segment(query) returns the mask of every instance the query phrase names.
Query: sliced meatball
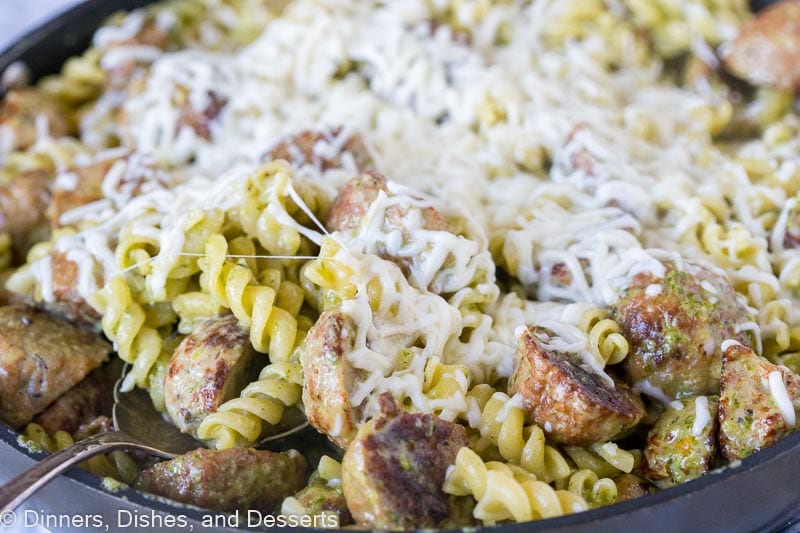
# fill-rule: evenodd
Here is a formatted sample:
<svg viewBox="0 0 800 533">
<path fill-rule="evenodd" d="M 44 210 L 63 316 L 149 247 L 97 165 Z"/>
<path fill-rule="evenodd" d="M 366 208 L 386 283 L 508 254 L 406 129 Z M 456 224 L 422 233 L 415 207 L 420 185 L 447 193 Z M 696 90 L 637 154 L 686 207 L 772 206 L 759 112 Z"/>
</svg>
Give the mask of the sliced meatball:
<svg viewBox="0 0 800 533">
<path fill-rule="evenodd" d="M 775 443 L 796 429 L 796 418 L 800 405 L 800 377 L 782 366 L 778 366 L 755 354 L 750 348 L 731 341 L 726 344 L 724 352 L 719 413 L 719 443 L 723 456 L 730 461 L 744 458 Z"/>
<path fill-rule="evenodd" d="M 718 428 L 717 415 L 719 398 L 715 396 L 697 396 L 674 402 L 662 413 L 649 433 L 644 451 L 645 464 L 644 469 L 645 476 L 660 488 L 667 488 L 700 477 L 709 471 L 717 454 L 717 432 Z"/>
<path fill-rule="evenodd" d="M 171 460 L 159 463 L 143 471 L 135 484 L 136 488 L 180 502 L 208 509 L 227 511 L 254 509 L 270 512 L 285 498 L 297 492 L 304 485 L 306 462 L 300 453 L 294 450 L 280 453 L 249 448 L 235 448 L 220 450 L 210 450 L 201 448 L 176 457 Z"/>
<path fill-rule="evenodd" d="M 114 401 L 113 396 L 114 385 L 116 380 L 114 373 L 107 368 L 112 365 L 107 365 L 91 372 L 86 378 L 60 397 L 44 411 L 35 417 L 33 421 L 41 425 L 48 434 L 52 434 L 59 430 L 73 434 L 82 426 L 91 422 L 101 416 L 111 416 Z M 121 368 L 114 364 L 117 369 L 116 378 L 120 375 Z"/>
<path fill-rule="evenodd" d="M 49 176 L 45 171 L 35 170 L 21 173 L 8 182 L 0 185 L 0 233 L 7 233 L 11 236 L 15 254 L 19 258 L 23 257 L 31 245 L 47 236 L 47 224 L 46 213 L 51 197 L 51 181 Z"/>
<path fill-rule="evenodd" d="M 647 480 L 635 475 L 626 473 L 614 478 L 614 482 L 617 488 L 617 503 L 638 498 L 653 492 L 654 488 Z"/>
<path fill-rule="evenodd" d="M 347 359 L 347 354 L 353 350 L 358 327 L 350 317 L 341 313 L 326 312 L 321 315 L 304 340 L 303 351 L 304 384 L 303 391 L 303 402 L 307 418 L 310 424 L 340 447 L 347 448 L 357 432 L 357 425 L 361 415 L 361 409 L 351 405 L 350 394 L 360 373 Z"/>
<path fill-rule="evenodd" d="M 578 355 L 561 353 L 546 347 L 552 337 L 551 332 L 543 328 L 530 327 L 520 337 L 515 357 L 516 367 L 508 385 L 509 394 L 520 394 L 535 423 L 544 428 L 550 438 L 562 444 L 583 446 L 598 442 L 609 441 L 635 426 L 645 416 L 645 409 L 640 397 L 622 383 L 611 384 L 599 376 L 583 368 Z"/>
<path fill-rule="evenodd" d="M 81 424 L 73 434 L 74 441 L 78 441 L 110 431 L 114 428 L 113 420 L 106 416 L 99 416 L 88 422 Z"/>
<path fill-rule="evenodd" d="M 111 350 L 111 345 L 99 337 L 38 310 L 21 306 L 0 307 L 0 420 L 15 428 L 30 422 L 32 418 L 85 378 L 88 373 L 106 361 Z"/>
<path fill-rule="evenodd" d="M 342 464 L 342 486 L 351 514 L 360 526 L 370 528 L 401 529 L 461 526 L 471 523 L 470 514 L 464 504 L 464 499 L 445 494 L 442 488 L 448 467 L 454 464 L 458 450 L 468 444 L 467 432 L 462 426 L 440 419 L 434 415 L 401 413 L 391 397 L 386 393 L 381 397 L 382 415 L 364 425 L 344 456 Z"/>
<path fill-rule="evenodd" d="M 40 127 L 45 128 L 51 137 L 63 137 L 71 133 L 70 124 L 54 102 L 36 89 L 10 90 L 0 104 L 0 138 L 3 131 L 10 132 L 11 150 L 25 150 L 36 142 Z"/>
<path fill-rule="evenodd" d="M 672 262 L 665 262 L 665 274 L 662 279 L 649 273 L 639 273 L 612 309 L 612 315 L 630 346 L 630 351 L 623 364 L 630 382 L 643 391 L 652 391 L 671 400 L 695 395 L 718 394 L 721 363 L 721 342 L 730 337 L 745 343 L 747 339 L 738 327 L 751 319 L 745 305 L 739 300 L 730 284 L 723 274 L 697 264 L 684 262 L 681 270 Z"/>
<path fill-rule="evenodd" d="M 205 417 L 216 411 L 222 403 L 239 395 L 242 389 L 257 376 L 257 370 L 255 352 L 251 345 L 248 332 L 231 313 L 208 319 L 198 324 L 192 333 L 186 336 L 172 354 L 164 383 L 164 400 L 167 412 L 174 423 L 182 432 L 196 435 L 196 430 Z"/>
<path fill-rule="evenodd" d="M 343 159 L 350 156 L 358 171 L 364 171 L 373 166 L 372 156 L 359 134 L 353 134 L 342 139 L 342 128 L 335 128 L 321 131 L 307 130 L 280 141 L 263 157 L 267 161 L 278 159 L 283 159 L 296 167 L 310 165 L 324 171 L 330 169 L 343 167 Z"/>
<path fill-rule="evenodd" d="M 66 253 L 53 251 L 50 255 L 50 264 L 52 275 L 52 289 L 53 301 L 44 304 L 47 310 L 81 326 L 93 329 L 98 328 L 101 316 L 83 297 L 79 292 L 80 272 L 79 265 L 67 257 Z M 101 278 L 98 273 L 95 277 L 95 283 L 99 286 L 103 285 Z"/>
<path fill-rule="evenodd" d="M 757 17 L 742 27 L 740 33 L 725 49 L 723 60 L 725 66 L 732 74 L 757 86 L 796 90 L 800 89 L 800 3 L 790 1 L 777 2 L 759 13 Z"/>
<path fill-rule="evenodd" d="M 57 179 L 53 186 L 52 200 L 47 210 L 47 214 L 52 228 L 58 228 L 62 226 L 60 219 L 62 214 L 70 210 L 103 198 L 102 185 L 104 178 L 114 162 L 113 160 L 105 160 L 82 167 L 75 168 L 69 175 L 73 178 L 73 183 L 64 183 L 69 180 Z"/>
</svg>

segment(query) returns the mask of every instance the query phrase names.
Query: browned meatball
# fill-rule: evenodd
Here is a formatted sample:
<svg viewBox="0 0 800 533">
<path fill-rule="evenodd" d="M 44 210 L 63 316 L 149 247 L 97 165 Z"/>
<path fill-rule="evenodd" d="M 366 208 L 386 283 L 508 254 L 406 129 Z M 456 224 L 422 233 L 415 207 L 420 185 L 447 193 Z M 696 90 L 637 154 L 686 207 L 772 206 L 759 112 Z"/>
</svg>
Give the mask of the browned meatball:
<svg viewBox="0 0 800 533">
<path fill-rule="evenodd" d="M 721 363 L 721 341 L 731 338 L 746 342 L 745 335 L 739 331 L 739 325 L 750 320 L 748 310 L 738 299 L 728 280 L 721 274 L 700 265 L 684 262 L 683 269 L 679 269 L 672 263 L 663 263 L 667 271 L 662 279 L 646 272 L 636 275 L 631 284 L 612 309 L 613 316 L 630 345 L 630 351 L 623 364 L 630 382 L 640 387 L 659 390 L 670 399 L 697 395 L 718 394 Z"/>
<path fill-rule="evenodd" d="M 264 158 L 267 161 L 278 159 L 283 159 L 295 166 L 311 165 L 322 170 L 342 167 L 342 159 L 347 156 L 352 157 L 356 167 L 359 171 L 364 171 L 373 166 L 372 157 L 361 136 L 357 134 L 350 135 L 343 143 L 336 139 L 341 135 L 342 128 L 334 128 L 322 131 L 306 130 L 282 140 L 267 153 Z M 333 153 L 322 153 L 320 145 L 330 145 L 334 144 L 342 146 Z"/>
<path fill-rule="evenodd" d="M 5 129 L 12 133 L 12 149 L 19 150 L 27 149 L 34 144 L 37 138 L 37 120 L 41 124 L 47 126 L 47 131 L 51 137 L 63 137 L 71 133 L 70 124 L 54 102 L 37 90 L 33 89 L 10 90 L 0 104 L 0 130 Z"/>
<path fill-rule="evenodd" d="M 369 171 L 350 181 L 340 190 L 332 205 L 325 225 L 332 231 L 342 231 L 357 227 L 363 217 L 367 212 L 372 202 L 376 199 L 381 191 L 388 193 L 387 178 L 376 171 Z M 423 209 L 424 227 L 430 230 L 447 230 L 447 222 L 437 210 L 432 208 Z M 387 210 L 387 222 L 395 227 L 403 227 L 402 221 L 407 212 L 400 206 L 393 206 Z"/>
<path fill-rule="evenodd" d="M 82 380 L 92 370 L 107 360 L 112 347 L 100 337 L 52 317 L 44 312 L 21 306 L 0 307 L 0 419 L 12 427 L 18 427 L 30 422 L 33 417 Z"/>
<path fill-rule="evenodd" d="M 79 277 L 80 273 L 78 264 L 68 258 L 66 253 L 58 252 L 51 252 L 50 257 L 52 276 L 52 291 L 54 301 L 45 303 L 46 310 L 64 317 L 74 323 L 90 328 L 98 328 L 101 316 L 83 297 L 78 290 Z M 100 276 L 95 274 L 95 281 L 98 286 L 102 285 Z"/>
<path fill-rule="evenodd" d="M 42 426 L 47 433 L 52 434 L 59 430 L 65 431 L 73 435 L 81 426 L 90 422 L 101 416 L 110 416 L 113 404 L 113 390 L 116 379 L 112 372 L 108 371 L 107 366 L 94 370 L 86 378 L 60 397 L 44 411 L 35 417 L 33 421 Z M 115 366 L 118 371 L 116 377 L 119 377 L 121 368 Z"/>
<path fill-rule="evenodd" d="M 187 126 L 194 130 L 197 135 L 207 140 L 211 140 L 211 125 L 217 119 L 224 109 L 227 104 L 227 98 L 212 91 L 207 92 L 208 101 L 204 108 L 200 110 L 194 108 L 187 99 L 181 107 L 181 117 L 179 120 L 179 126 Z"/>
<path fill-rule="evenodd" d="M 724 351 L 719 412 L 719 442 L 722 454 L 729 460 L 742 459 L 775 443 L 796 429 L 795 418 L 800 408 L 800 378 L 784 367 L 778 366 L 757 355 L 749 348 L 740 344 L 730 343 Z"/>
<path fill-rule="evenodd" d="M 76 177 L 75 186 L 68 188 L 60 187 L 57 181 L 53 187 L 52 200 L 47 210 L 47 214 L 52 228 L 58 228 L 62 226 L 60 218 L 63 213 L 75 208 L 103 198 L 102 185 L 103 180 L 114 161 L 109 159 L 86 166 L 76 168 L 72 171 Z"/>
<path fill-rule="evenodd" d="M 534 421 L 548 432 L 548 436 L 558 443 L 581 446 L 610 440 L 636 425 L 646 413 L 640 397 L 622 383 L 611 384 L 581 367 L 576 355 L 557 352 L 544 347 L 551 337 L 549 330 L 531 327 L 520 336 L 515 358 L 516 367 L 508 386 L 509 394 L 521 393 L 526 408 L 531 414 Z"/>
<path fill-rule="evenodd" d="M 8 233 L 12 238 L 16 256 L 21 259 L 33 243 L 47 237 L 47 220 L 45 215 L 51 198 L 50 188 L 52 183 L 49 176 L 45 171 L 35 170 L 21 173 L 8 182 L 0 185 L 0 233 Z"/>
<path fill-rule="evenodd" d="M 623 474 L 613 479 L 617 488 L 617 503 L 638 498 L 653 492 L 653 488 L 647 480 L 632 474 Z"/>
<path fill-rule="evenodd" d="M 353 350 L 358 327 L 349 316 L 340 313 L 324 312 L 309 331 L 303 344 L 303 365 L 304 375 L 303 402 L 308 422 L 342 448 L 346 448 L 355 436 L 360 415 L 360 409 L 351 405 L 350 394 L 360 373 L 347 359 L 347 354 Z"/>
<path fill-rule="evenodd" d="M 383 175 L 377 172 L 372 171 L 364 173 L 349 182 L 340 190 L 331 207 L 326 222 L 326 227 L 332 231 L 342 231 L 357 227 L 360 221 L 368 210 L 370 205 L 378 196 L 379 192 L 388 192 L 387 181 Z"/>
<path fill-rule="evenodd" d="M 755 85 L 794 90 L 800 89 L 800 3 L 792 1 L 775 2 L 775 4 L 759 13 L 757 17 L 743 27 L 735 40 L 731 42 L 725 51 L 723 60 L 726 68 L 735 75 Z"/>
<path fill-rule="evenodd" d="M 383 414 L 363 426 L 345 454 L 342 464 L 342 485 L 351 514 L 359 525 L 370 528 L 400 529 L 423 528 L 464 525 L 470 522 L 468 509 L 463 498 L 446 495 L 442 489 L 448 467 L 454 464 L 458 450 L 469 443 L 464 427 L 429 415 L 400 413 L 390 395 L 385 393 L 381 398 Z"/>
<path fill-rule="evenodd" d="M 663 412 L 649 433 L 644 453 L 645 464 L 644 469 L 645 476 L 662 489 L 691 480 L 706 474 L 711 468 L 717 453 L 717 415 L 719 398 L 715 396 L 697 396 L 674 402 Z"/>
<path fill-rule="evenodd" d="M 186 336 L 172 354 L 164 383 L 164 400 L 167 412 L 177 427 L 184 433 L 196 434 L 196 430 L 206 416 L 215 412 L 222 403 L 237 396 L 246 385 L 254 379 L 257 371 L 255 353 L 250 342 L 248 331 L 241 326 L 234 315 L 228 314 L 208 319 L 198 324 L 192 333 Z"/>
<path fill-rule="evenodd" d="M 136 483 L 137 488 L 180 502 L 214 510 L 227 511 L 254 509 L 270 512 L 285 498 L 297 492 L 304 485 L 306 462 L 300 453 L 294 450 L 281 453 L 249 448 L 234 448 L 222 450 L 210 450 L 201 448 L 153 466 L 142 472 Z"/>
</svg>

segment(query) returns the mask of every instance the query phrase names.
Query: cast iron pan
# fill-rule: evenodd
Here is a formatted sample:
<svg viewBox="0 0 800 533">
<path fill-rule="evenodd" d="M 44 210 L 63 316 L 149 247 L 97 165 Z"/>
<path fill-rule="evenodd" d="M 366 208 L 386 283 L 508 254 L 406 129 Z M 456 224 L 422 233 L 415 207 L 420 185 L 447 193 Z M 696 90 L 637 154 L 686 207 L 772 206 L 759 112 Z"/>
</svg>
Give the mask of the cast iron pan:
<svg viewBox="0 0 800 533">
<path fill-rule="evenodd" d="M 800 516 L 800 431 L 773 446 L 743 461 L 736 468 L 728 467 L 683 485 L 638 499 L 583 513 L 544 521 L 502 526 L 503 533 L 520 533 L 530 531 L 588 532 L 629 530 L 634 531 L 758 531 L 799 530 L 796 516 Z M 149 4 L 153 0 L 88 0 L 46 23 L 0 54 L 0 74 L 13 62 L 22 61 L 29 67 L 34 79 L 58 71 L 61 64 L 71 56 L 81 53 L 88 45 L 94 31 L 103 20 L 118 10 L 127 10 Z M 74 469 L 63 479 L 53 482 L 60 492 L 49 491 L 48 499 L 37 502 L 48 509 L 70 509 L 74 514 L 99 509 L 107 511 L 122 509 L 140 517 L 149 518 L 155 514 L 188 517 L 195 531 L 203 531 L 202 522 L 211 512 L 154 499 L 129 489 L 111 493 L 106 491 L 98 477 L 79 469 Z M 18 434 L 0 422 L 0 479 L 7 479 L 42 455 L 32 453 L 17 443 Z M 752 2 L 754 8 L 761 8 L 766 2 Z M 246 516 L 242 516 L 239 524 L 246 525 Z M 111 518 L 111 531 L 115 529 Z"/>
</svg>

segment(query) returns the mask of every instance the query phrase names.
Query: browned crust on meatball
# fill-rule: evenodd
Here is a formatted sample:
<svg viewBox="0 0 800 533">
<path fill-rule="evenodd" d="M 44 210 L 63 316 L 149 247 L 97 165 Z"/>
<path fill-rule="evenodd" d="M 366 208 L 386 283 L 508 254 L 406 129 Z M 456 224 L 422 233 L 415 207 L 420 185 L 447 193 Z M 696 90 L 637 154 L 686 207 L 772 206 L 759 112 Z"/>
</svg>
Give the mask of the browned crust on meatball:
<svg viewBox="0 0 800 533">
<path fill-rule="evenodd" d="M 312 165 L 323 171 L 342 167 L 342 160 L 343 154 L 347 153 L 351 155 L 358 171 L 364 171 L 373 166 L 372 157 L 361 136 L 357 134 L 348 136 L 339 152 L 332 157 L 323 157 L 315 152 L 315 146 L 319 141 L 331 142 L 341 134 L 342 128 L 338 127 L 327 130 L 320 131 L 306 130 L 282 140 L 271 149 L 264 157 L 265 161 L 280 159 L 286 160 L 294 166 Z"/>
<path fill-rule="evenodd" d="M 221 114 L 228 102 L 227 98 L 213 91 L 208 91 L 208 103 L 202 110 L 198 110 L 193 107 L 187 99 L 182 108 L 182 115 L 179 121 L 179 126 L 187 126 L 194 130 L 197 135 L 206 140 L 211 140 L 211 123 Z"/>
<path fill-rule="evenodd" d="M 63 137 L 71 133 L 71 127 L 64 114 L 53 101 L 35 89 L 10 90 L 0 103 L 0 128 L 9 127 L 12 131 L 14 136 L 12 148 L 16 150 L 24 150 L 30 147 L 35 143 L 37 136 L 37 118 L 41 116 L 46 119 L 49 135 L 54 138 Z"/>
<path fill-rule="evenodd" d="M 73 434 L 82 426 L 101 416 L 110 416 L 114 402 L 113 398 L 114 378 L 102 367 L 93 371 L 81 382 L 60 397 L 44 411 L 35 417 L 33 421 L 42 426 L 47 433 L 52 434 L 59 430 Z"/>
<path fill-rule="evenodd" d="M 40 170 L 34 170 L 21 173 L 5 184 L 0 185 L 0 233 L 7 233 L 11 236 L 17 258 L 22 258 L 33 243 L 42 238 L 46 238 L 47 226 L 45 214 L 51 199 L 51 180 L 47 172 Z"/>
<path fill-rule="evenodd" d="M 625 473 L 613 479 L 617 489 L 617 503 L 634 499 L 641 497 L 653 492 L 654 488 L 647 480 L 632 474 Z"/>
<path fill-rule="evenodd" d="M 164 400 L 167 412 L 175 424 L 185 433 L 195 434 L 197 428 L 208 415 L 215 412 L 222 403 L 239 395 L 240 391 L 256 376 L 255 353 L 250 342 L 248 331 L 241 326 L 234 315 L 229 314 L 208 319 L 198 324 L 193 332 L 185 337 L 172 354 L 164 382 Z"/>
<path fill-rule="evenodd" d="M 726 68 L 735 75 L 757 86 L 764 86 L 782 89 L 791 89 L 797 91 L 800 87 L 800 4 L 792 1 L 777 2 L 760 12 L 757 17 L 742 27 L 740 33 L 729 45 L 724 55 L 723 61 Z"/>
<path fill-rule="evenodd" d="M 303 348 L 303 365 L 304 375 L 303 402 L 308 422 L 319 431 L 327 435 L 330 440 L 343 448 L 347 448 L 357 432 L 357 423 L 360 416 L 360 408 L 351 406 L 350 393 L 360 373 L 347 359 L 347 354 L 353 350 L 358 327 L 350 317 L 342 313 L 324 312 L 307 334 Z"/>
<path fill-rule="evenodd" d="M 364 426 L 345 454 L 343 461 L 343 489 L 351 513 L 358 524 L 365 527 L 397 529 L 437 527 L 451 519 L 451 511 L 457 502 L 442 490 L 447 468 L 454 463 L 459 449 L 469 443 L 463 427 L 432 415 L 397 413 L 391 417 L 381 417 Z"/>
<path fill-rule="evenodd" d="M 659 389 L 671 399 L 697 395 L 718 394 L 721 365 L 721 342 L 730 338 L 746 343 L 747 339 L 737 326 L 751 319 L 746 308 L 738 299 L 732 287 L 724 275 L 694 263 L 684 262 L 683 270 L 670 263 L 664 263 L 666 270 L 663 279 L 646 272 L 637 275 L 612 309 L 612 315 L 630 345 L 630 352 L 622 363 L 630 383 L 637 384 L 645 381 L 651 386 Z M 648 295 L 647 290 L 650 285 L 659 286 L 659 294 Z M 716 294 L 708 291 L 704 286 L 713 288 Z"/>
<path fill-rule="evenodd" d="M 755 354 L 750 348 L 737 344 L 728 346 L 723 356 L 723 364 L 719 413 L 719 443 L 722 454 L 729 461 L 744 458 L 775 443 L 797 428 L 788 426 L 781 411 L 773 398 L 769 383 L 769 375 L 773 372 L 779 372 L 796 414 L 800 408 L 800 377 L 783 367 L 778 366 Z"/>
<path fill-rule="evenodd" d="M 61 227 L 60 218 L 62 214 L 70 210 L 103 198 L 102 183 L 104 178 L 114 162 L 113 160 L 107 160 L 76 168 L 72 171 L 77 175 L 77 182 L 75 188 L 65 189 L 54 185 L 52 196 L 52 200 L 47 210 L 47 214 L 49 218 L 51 227 L 55 229 Z"/>
<path fill-rule="evenodd" d="M 22 306 L 0 307 L 0 419 L 12 427 L 22 426 L 82 380 L 92 370 L 106 361 L 112 347 L 98 336 L 55 318 L 39 310 Z"/>
<path fill-rule="evenodd" d="M 79 268 L 78 264 L 67 258 L 67 254 L 55 251 L 50 253 L 51 269 L 53 280 L 53 302 L 48 302 L 44 305 L 49 311 L 58 314 L 79 325 L 96 329 L 102 316 L 78 293 Z M 96 284 L 101 285 L 101 276 L 95 275 Z"/>
<path fill-rule="evenodd" d="M 210 450 L 201 448 L 167 461 L 159 463 L 142 472 L 136 483 L 137 488 L 181 502 L 212 510 L 227 511 L 254 509 L 270 512 L 285 498 L 295 493 L 304 485 L 306 462 L 300 453 L 294 450 L 281 453 L 249 448 L 234 448 L 222 450 Z"/>
<path fill-rule="evenodd" d="M 509 383 L 509 394 L 521 393 L 526 408 L 530 412 L 535 423 L 546 428 L 549 437 L 562 444 L 582 446 L 610 440 L 636 425 L 646 413 L 640 397 L 620 382 L 613 388 L 598 376 L 583 369 L 571 356 L 546 349 L 540 339 L 550 336 L 546 330 L 530 327 L 520 337 L 515 357 L 516 367 Z"/>
<path fill-rule="evenodd" d="M 348 182 L 339 192 L 331 206 L 325 226 L 332 231 L 342 231 L 357 227 L 360 221 L 368 210 L 370 205 L 378 196 L 379 192 L 388 192 L 387 180 L 385 176 L 375 171 L 368 171 Z"/>
</svg>

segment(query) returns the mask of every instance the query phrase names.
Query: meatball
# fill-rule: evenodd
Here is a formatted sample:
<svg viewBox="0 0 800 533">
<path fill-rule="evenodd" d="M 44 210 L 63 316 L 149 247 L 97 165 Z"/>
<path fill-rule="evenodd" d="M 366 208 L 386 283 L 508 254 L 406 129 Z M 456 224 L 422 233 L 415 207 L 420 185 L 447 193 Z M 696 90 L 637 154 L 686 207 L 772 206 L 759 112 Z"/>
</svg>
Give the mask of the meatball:
<svg viewBox="0 0 800 533">
<path fill-rule="evenodd" d="M 360 415 L 360 409 L 351 405 L 350 394 L 360 373 L 347 359 L 347 354 L 353 350 L 358 327 L 350 317 L 342 313 L 324 312 L 309 331 L 303 344 L 303 364 L 304 376 L 303 401 L 308 422 L 341 448 L 346 448 L 355 436 Z"/>
<path fill-rule="evenodd" d="M 394 529 L 425 528 L 466 525 L 470 522 L 469 509 L 464 499 L 445 494 L 442 488 L 448 467 L 454 464 L 458 450 L 468 444 L 467 432 L 462 426 L 440 419 L 434 415 L 401 413 L 389 394 L 381 396 L 382 415 L 363 426 L 344 456 L 342 464 L 342 486 L 351 514 L 359 525 L 367 528 Z"/>
<path fill-rule="evenodd" d="M 648 481 L 635 475 L 626 473 L 614 478 L 614 482 L 617 488 L 617 503 L 641 497 L 650 493 L 654 490 Z"/>
<path fill-rule="evenodd" d="M 622 383 L 610 384 L 599 376 L 584 369 L 578 355 L 559 352 L 546 347 L 552 336 L 548 330 L 532 327 L 521 334 L 515 356 L 516 367 L 508 386 L 509 394 L 520 394 L 527 409 L 536 423 L 544 428 L 550 438 L 559 443 L 582 446 L 610 440 L 634 427 L 646 413 L 640 397 Z"/>
<path fill-rule="evenodd" d="M 193 130 L 198 136 L 206 140 L 211 140 L 211 125 L 217 119 L 224 109 L 228 102 L 227 98 L 212 91 L 207 92 L 207 101 L 204 107 L 200 110 L 194 108 L 188 98 L 181 108 L 181 117 L 179 121 L 179 126 L 187 126 Z"/>
<path fill-rule="evenodd" d="M 135 484 L 136 488 L 180 502 L 218 511 L 233 511 L 239 509 L 254 509 L 270 512 L 285 498 L 297 492 L 304 485 L 306 462 L 300 453 L 294 450 L 281 453 L 249 448 L 234 448 L 222 450 L 210 450 L 201 448 L 167 461 L 158 463 L 142 472 Z"/>
<path fill-rule="evenodd" d="M 800 377 L 783 367 L 775 365 L 754 353 L 750 348 L 732 341 L 727 341 L 724 349 L 719 412 L 719 444 L 723 456 L 730 461 L 744 458 L 775 443 L 796 429 L 796 418 L 800 403 Z"/>
<path fill-rule="evenodd" d="M 217 410 L 222 403 L 237 396 L 246 385 L 256 377 L 255 354 L 250 342 L 248 331 L 241 326 L 234 315 L 229 314 L 208 319 L 198 324 L 192 333 L 184 338 L 172 354 L 164 382 L 164 400 L 167 412 L 174 423 L 182 432 L 194 435 L 204 418 Z"/>
<path fill-rule="evenodd" d="M 667 488 L 700 477 L 709 471 L 717 454 L 717 415 L 719 398 L 715 396 L 698 396 L 674 402 L 662 413 L 649 433 L 644 451 L 645 467 L 645 476 L 660 488 Z"/>
<path fill-rule="evenodd" d="M 347 502 L 342 491 L 341 485 L 335 486 L 331 486 L 323 480 L 316 479 L 312 476 L 309 484 L 298 493 L 294 497 L 309 515 L 316 515 L 327 512 L 332 512 L 339 518 L 339 526 L 344 526 L 352 523 L 353 519 L 347 506 Z"/>
<path fill-rule="evenodd" d="M 59 430 L 73 434 L 82 426 L 101 416 L 110 416 L 114 402 L 113 395 L 115 376 L 107 369 L 110 364 L 105 367 L 94 370 L 83 380 L 60 397 L 44 411 L 35 417 L 33 421 L 41 426 L 48 434 L 52 434 Z M 112 365 L 118 370 L 116 378 L 121 370 L 117 365 Z"/>
<path fill-rule="evenodd" d="M 684 262 L 682 270 L 667 261 L 663 279 L 646 272 L 637 275 L 612 309 L 612 315 L 630 345 L 630 351 L 623 364 L 630 382 L 644 391 L 655 391 L 656 395 L 672 399 L 698 395 L 718 394 L 721 363 L 720 343 L 729 337 L 746 342 L 745 335 L 739 331 L 739 325 L 750 320 L 748 310 L 737 298 L 725 275 L 700 265 Z"/>
<path fill-rule="evenodd" d="M 52 291 L 53 301 L 45 303 L 46 310 L 61 316 L 74 323 L 93 329 L 98 328 L 101 316 L 83 297 L 78 290 L 80 274 L 80 269 L 77 263 L 68 258 L 67 253 L 57 252 L 50 252 L 50 269 L 52 273 Z M 103 285 L 100 275 L 95 275 L 95 283 L 99 286 Z"/>
<path fill-rule="evenodd" d="M 62 214 L 70 210 L 103 198 L 102 185 L 103 180 L 114 161 L 110 160 L 105 160 L 82 167 L 78 167 L 71 172 L 75 179 L 74 185 L 70 182 L 69 186 L 63 186 L 57 178 L 53 188 L 52 200 L 47 210 L 47 214 L 52 228 L 58 228 L 62 226 L 60 219 Z"/>
<path fill-rule="evenodd" d="M 19 427 L 31 421 L 31 419 L 86 377 L 88 373 L 106 361 L 111 350 L 111 345 L 99 337 L 38 310 L 22 306 L 0 307 L 0 420 L 13 427 Z"/>
<path fill-rule="evenodd" d="M 332 205 L 325 225 L 332 231 L 343 231 L 357 227 L 369 208 L 372 202 L 376 200 L 380 192 L 389 193 L 387 178 L 376 171 L 369 171 L 350 181 L 340 190 Z M 422 214 L 425 228 L 431 230 L 447 230 L 447 222 L 437 210 L 432 208 L 425 208 Z M 398 206 L 392 206 L 387 211 L 387 223 L 398 228 L 403 228 L 403 218 L 408 214 L 406 210 Z"/>
<path fill-rule="evenodd" d="M 343 168 L 343 158 L 351 157 L 357 171 L 364 171 L 373 166 L 372 156 L 360 135 L 354 134 L 342 139 L 342 128 L 334 128 L 330 130 L 319 131 L 307 130 L 280 141 L 265 155 L 264 160 L 284 159 L 296 167 L 311 165 L 323 171 L 335 168 Z"/>
<path fill-rule="evenodd" d="M 30 147 L 36 142 L 40 127 L 44 127 L 51 137 L 62 137 L 70 134 L 71 130 L 70 124 L 54 102 L 37 90 L 33 89 L 24 89 L 9 91 L 0 104 L 0 137 L 3 137 L 3 131 L 10 132 L 11 144 L 11 150 L 24 150 Z"/>
<path fill-rule="evenodd" d="M 8 182 L 0 185 L 0 233 L 7 233 L 11 236 L 16 256 L 21 259 L 33 243 L 46 237 L 48 228 L 47 224 L 46 213 L 51 197 L 50 189 L 51 183 L 49 175 L 40 169 L 21 173 Z"/>
<path fill-rule="evenodd" d="M 780 89 L 800 90 L 800 4 L 791 0 L 776 3 L 763 11 L 753 20 L 741 28 L 739 35 L 725 49 L 723 60 L 725 67 L 733 74 L 757 86 L 765 86 Z"/>
</svg>

